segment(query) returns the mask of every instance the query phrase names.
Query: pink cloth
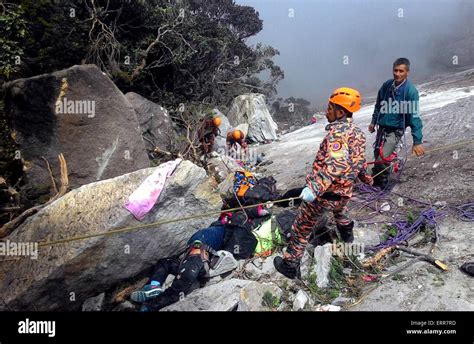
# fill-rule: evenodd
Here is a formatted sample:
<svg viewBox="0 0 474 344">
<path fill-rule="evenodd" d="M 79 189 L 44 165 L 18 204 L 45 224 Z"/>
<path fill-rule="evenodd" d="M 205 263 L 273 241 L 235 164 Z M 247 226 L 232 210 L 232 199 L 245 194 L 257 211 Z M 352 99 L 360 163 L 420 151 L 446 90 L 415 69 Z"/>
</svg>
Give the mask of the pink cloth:
<svg viewBox="0 0 474 344">
<path fill-rule="evenodd" d="M 123 206 L 134 215 L 137 220 L 142 220 L 147 213 L 152 209 L 159 197 L 165 185 L 167 178 L 171 175 L 182 160 L 181 158 L 161 164 L 151 175 L 147 177 L 144 181 L 130 196 L 127 203 Z"/>
</svg>

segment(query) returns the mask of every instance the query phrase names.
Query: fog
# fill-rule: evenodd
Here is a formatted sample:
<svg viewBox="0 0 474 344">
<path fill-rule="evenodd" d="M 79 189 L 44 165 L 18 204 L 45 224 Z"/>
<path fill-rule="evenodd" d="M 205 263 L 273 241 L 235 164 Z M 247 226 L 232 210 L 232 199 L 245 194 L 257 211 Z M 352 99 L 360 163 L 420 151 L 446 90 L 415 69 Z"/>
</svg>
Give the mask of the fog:
<svg viewBox="0 0 474 344">
<path fill-rule="evenodd" d="M 384 81 L 391 78 L 392 62 L 398 57 L 406 57 L 410 59 L 412 67 L 410 77 L 413 81 L 418 82 L 428 79 L 442 69 L 438 62 L 432 62 L 438 58 L 445 42 L 451 42 L 466 36 L 471 32 L 474 13 L 474 1 L 448 0 L 371 1 L 367 0 L 285 0 L 237 0 L 237 4 L 253 6 L 259 13 L 265 27 L 259 34 L 249 39 L 246 43 L 253 44 L 260 42 L 273 46 L 281 52 L 274 60 L 285 72 L 285 79 L 281 81 L 278 88 L 279 96 L 285 98 L 289 96 L 303 97 L 319 107 L 325 104 L 330 92 L 335 88 L 342 86 L 354 87 L 360 90 L 364 96 L 373 95 Z M 452 65 L 452 55 L 448 53 L 442 62 Z M 453 65 L 453 72 L 467 66 L 462 65 L 462 61 L 457 65 Z"/>
</svg>

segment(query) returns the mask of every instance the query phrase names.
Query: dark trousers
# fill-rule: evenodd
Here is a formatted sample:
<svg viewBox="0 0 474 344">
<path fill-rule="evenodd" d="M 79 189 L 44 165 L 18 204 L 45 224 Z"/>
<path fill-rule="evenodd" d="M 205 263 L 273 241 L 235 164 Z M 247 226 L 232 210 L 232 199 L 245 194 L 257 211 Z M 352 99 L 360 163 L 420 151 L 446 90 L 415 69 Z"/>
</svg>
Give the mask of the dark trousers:
<svg viewBox="0 0 474 344">
<path fill-rule="evenodd" d="M 156 311 L 178 301 L 193 290 L 199 287 L 199 279 L 205 275 L 204 263 L 200 255 L 194 255 L 192 256 L 187 256 L 180 265 L 179 258 L 165 258 L 159 260 L 150 279 L 151 280 L 159 281 L 162 286 L 169 274 L 175 275 L 176 276 L 171 286 L 156 298 L 147 303 L 147 306 L 152 310 Z"/>
<path fill-rule="evenodd" d="M 325 217 L 325 213 L 332 212 L 334 216 L 337 225 L 343 226 L 347 226 L 351 221 L 348 215 L 348 211 L 346 206 L 349 200 L 349 197 L 343 197 L 338 200 L 330 200 L 319 197 L 313 202 L 303 202 L 299 208 L 298 213 L 291 229 L 291 236 L 285 253 L 284 254 L 284 259 L 299 263 L 303 255 L 309 239 L 313 231 L 324 226 L 326 220 Z"/>
</svg>

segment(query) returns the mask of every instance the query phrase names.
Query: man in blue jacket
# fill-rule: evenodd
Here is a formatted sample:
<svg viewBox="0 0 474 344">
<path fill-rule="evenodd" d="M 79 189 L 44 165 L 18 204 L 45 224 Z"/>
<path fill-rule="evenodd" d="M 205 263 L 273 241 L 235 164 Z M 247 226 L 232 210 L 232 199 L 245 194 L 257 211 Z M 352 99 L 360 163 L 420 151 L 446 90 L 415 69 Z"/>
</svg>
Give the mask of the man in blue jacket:
<svg viewBox="0 0 474 344">
<path fill-rule="evenodd" d="M 385 189 L 390 171 L 389 167 L 400 147 L 401 141 L 407 127 L 411 127 L 411 132 L 413 139 L 413 147 L 412 151 L 416 156 L 420 156 L 424 154 L 422 131 L 422 123 L 419 113 L 419 95 L 417 89 L 408 79 L 410 68 L 410 63 L 408 59 L 404 58 L 398 58 L 393 65 L 393 79 L 387 80 L 382 86 L 378 92 L 377 99 L 371 123 L 368 129 L 371 133 L 375 132 L 375 126 L 378 126 L 376 141 L 374 147 L 374 154 L 376 162 L 372 171 L 372 176 L 375 176 L 373 185 Z"/>
</svg>

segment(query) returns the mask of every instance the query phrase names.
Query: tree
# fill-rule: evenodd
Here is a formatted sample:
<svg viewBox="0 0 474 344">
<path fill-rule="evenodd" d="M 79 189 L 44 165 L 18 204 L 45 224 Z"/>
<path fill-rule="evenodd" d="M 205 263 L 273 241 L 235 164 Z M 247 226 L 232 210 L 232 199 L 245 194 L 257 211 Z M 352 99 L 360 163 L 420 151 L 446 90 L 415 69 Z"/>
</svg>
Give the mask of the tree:
<svg viewBox="0 0 474 344">
<path fill-rule="evenodd" d="M 166 0 L 132 1 L 89 0 L 75 1 L 24 0 L 8 18 L 11 28 L 9 39 L 14 47 L 24 46 L 24 51 L 18 51 L 22 56 L 22 64 L 15 70 L 2 74 L 4 81 L 17 77 L 26 77 L 69 67 L 74 64 L 95 63 L 125 92 L 134 91 L 167 107 L 174 108 L 182 103 L 199 102 L 206 104 L 229 104 L 234 97 L 245 92 L 261 92 L 271 99 L 276 93 L 276 85 L 285 75 L 272 59 L 279 52 L 271 47 L 258 44 L 254 47 L 247 46 L 245 40 L 262 30 L 262 21 L 253 7 L 236 5 L 233 0 L 210 1 L 190 0 Z M 256 76 L 265 71 L 269 76 L 265 81 Z M 13 18 L 20 19 L 13 24 Z M 25 42 L 19 45 L 22 38 Z"/>
<path fill-rule="evenodd" d="M 272 104 L 273 115 L 276 121 L 283 123 L 287 122 L 291 122 L 291 124 L 307 124 L 309 121 L 314 111 L 310 107 L 310 102 L 303 98 L 296 98 L 292 96 L 284 100 L 284 101 L 280 98 Z"/>
<path fill-rule="evenodd" d="M 24 18 L 24 11 L 22 7 L 15 4 L 5 3 L 0 3 L 0 56 L 2 57 L 0 60 L 0 76 L 3 78 L 8 79 L 18 71 L 21 60 L 24 54 L 23 45 L 27 36 L 26 22 Z"/>
</svg>

